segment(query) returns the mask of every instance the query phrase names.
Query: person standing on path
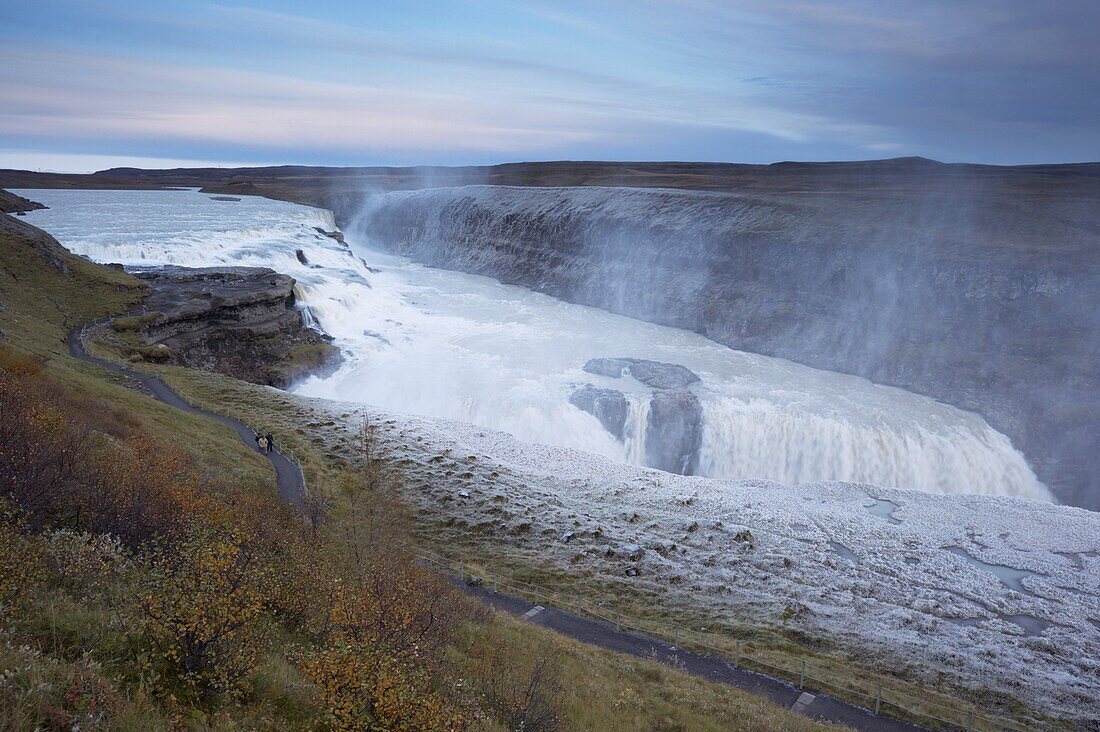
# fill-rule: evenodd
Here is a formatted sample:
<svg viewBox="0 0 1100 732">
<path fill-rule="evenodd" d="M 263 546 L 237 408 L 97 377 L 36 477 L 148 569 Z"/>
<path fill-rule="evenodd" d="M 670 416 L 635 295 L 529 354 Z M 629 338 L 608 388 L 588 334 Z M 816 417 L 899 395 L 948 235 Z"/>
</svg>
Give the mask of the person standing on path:
<svg viewBox="0 0 1100 732">
<path fill-rule="evenodd" d="M 261 435 L 262 436 L 258 436 L 257 441 L 258 446 L 261 452 L 264 453 L 268 451 L 268 443 L 267 438 Z"/>
<path fill-rule="evenodd" d="M 267 445 L 267 454 L 271 453 L 273 449 L 273 436 L 271 433 L 267 433 L 265 437 Z"/>
</svg>

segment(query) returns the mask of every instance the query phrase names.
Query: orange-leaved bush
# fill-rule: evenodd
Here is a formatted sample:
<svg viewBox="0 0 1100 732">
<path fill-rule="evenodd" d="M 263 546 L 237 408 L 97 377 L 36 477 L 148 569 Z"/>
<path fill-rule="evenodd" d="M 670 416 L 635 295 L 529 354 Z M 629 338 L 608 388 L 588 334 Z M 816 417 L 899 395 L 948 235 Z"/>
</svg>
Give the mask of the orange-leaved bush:
<svg viewBox="0 0 1100 732">
<path fill-rule="evenodd" d="M 185 689 L 207 698 L 216 693 L 238 694 L 244 690 L 244 682 L 267 651 L 267 633 L 272 623 L 264 611 L 273 587 L 270 570 L 259 561 L 250 537 L 239 530 L 205 529 L 179 539 L 170 547 L 154 553 L 151 570 L 143 584 L 138 604 L 145 622 L 143 632 L 152 656 L 151 662 L 164 678 L 180 682 Z"/>
</svg>

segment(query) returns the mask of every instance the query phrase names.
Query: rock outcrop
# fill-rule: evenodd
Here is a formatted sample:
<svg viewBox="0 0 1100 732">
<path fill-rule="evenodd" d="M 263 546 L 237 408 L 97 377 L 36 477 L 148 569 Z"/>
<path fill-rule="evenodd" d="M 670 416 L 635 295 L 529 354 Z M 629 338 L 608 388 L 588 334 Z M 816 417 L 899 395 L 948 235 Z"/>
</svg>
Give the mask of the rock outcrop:
<svg viewBox="0 0 1100 732">
<path fill-rule="evenodd" d="M 656 390 L 650 402 L 646 431 L 646 462 L 649 466 L 669 472 L 686 475 L 694 474 L 698 466 L 699 451 L 702 439 L 703 416 L 701 406 L 697 397 L 686 389 Z"/>
<path fill-rule="evenodd" d="M 240 379 L 284 388 L 310 374 L 325 373 L 340 363 L 339 350 L 330 344 L 328 336 L 305 326 L 301 311 L 294 307 L 294 279 L 265 268 L 228 267 L 212 268 L 167 267 L 136 270 L 132 273 L 150 285 L 152 293 L 145 302 L 150 314 L 116 321 L 116 330 L 138 330 L 148 347 L 140 354 L 149 359 L 218 372 Z"/>
<path fill-rule="evenodd" d="M 343 233 L 337 230 L 333 231 L 328 231 L 320 227 L 314 227 L 315 231 L 324 236 L 332 239 L 342 244 L 346 243 L 345 238 Z"/>
<path fill-rule="evenodd" d="M 615 390 L 598 388 L 590 384 L 587 384 L 573 392 L 569 400 L 573 405 L 593 415 L 599 420 L 606 430 L 618 439 L 623 439 L 623 433 L 628 411 L 627 399 L 623 393 Z"/>
<path fill-rule="evenodd" d="M 0 213 L 15 214 L 21 214 L 25 212 L 47 208 L 42 204 L 22 197 L 0 188 Z"/>
<path fill-rule="evenodd" d="M 700 401 L 687 387 L 701 380 L 695 373 L 683 366 L 643 359 L 619 357 L 590 359 L 583 367 L 586 372 L 613 378 L 629 376 L 654 389 L 650 401 L 644 438 L 646 465 L 669 472 L 690 475 L 696 471 L 702 438 L 703 416 Z M 624 393 L 611 389 L 600 388 L 586 383 L 571 395 L 570 402 L 579 408 L 597 417 L 606 429 L 622 441 L 628 412 L 628 403 Z"/>
</svg>

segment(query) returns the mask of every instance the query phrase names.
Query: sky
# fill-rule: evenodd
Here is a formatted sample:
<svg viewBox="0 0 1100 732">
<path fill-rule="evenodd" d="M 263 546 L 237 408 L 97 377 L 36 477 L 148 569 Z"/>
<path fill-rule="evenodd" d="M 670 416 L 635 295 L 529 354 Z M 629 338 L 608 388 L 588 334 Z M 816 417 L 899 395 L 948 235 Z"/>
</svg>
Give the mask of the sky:
<svg viewBox="0 0 1100 732">
<path fill-rule="evenodd" d="M 1004 164 L 1100 161 L 1100 0 L 424 0 L 202 2 L 198 1 L 0 0 L 0 166 L 81 172 L 119 165 L 147 167 L 290 164 L 344 165 L 481 164 L 530 160 L 683 160 L 769 163 L 782 160 L 847 160 L 919 155 L 940 160 Z"/>
</svg>

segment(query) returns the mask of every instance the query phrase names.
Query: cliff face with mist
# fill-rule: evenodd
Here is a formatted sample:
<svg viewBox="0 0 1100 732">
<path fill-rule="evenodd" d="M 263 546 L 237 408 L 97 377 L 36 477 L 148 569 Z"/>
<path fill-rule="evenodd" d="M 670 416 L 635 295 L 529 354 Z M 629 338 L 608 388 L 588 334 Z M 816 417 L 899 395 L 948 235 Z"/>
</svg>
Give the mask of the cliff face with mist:
<svg viewBox="0 0 1100 732">
<path fill-rule="evenodd" d="M 539 188 L 478 186 L 395 192 L 371 197 L 351 225 L 391 250 L 430 265 L 477 273 L 644 320 L 694 330 L 735 348 L 781 357 L 910 389 L 979 413 L 1010 437 L 1061 501 L 1100 510 L 1100 399 L 1095 372 L 1100 354 L 1100 319 L 1093 301 L 1100 290 L 1100 212 L 1090 195 L 1054 195 L 1042 188 L 1030 192 L 997 180 L 959 175 L 945 181 L 827 191 L 812 189 L 734 193 L 628 188 Z"/>
</svg>

